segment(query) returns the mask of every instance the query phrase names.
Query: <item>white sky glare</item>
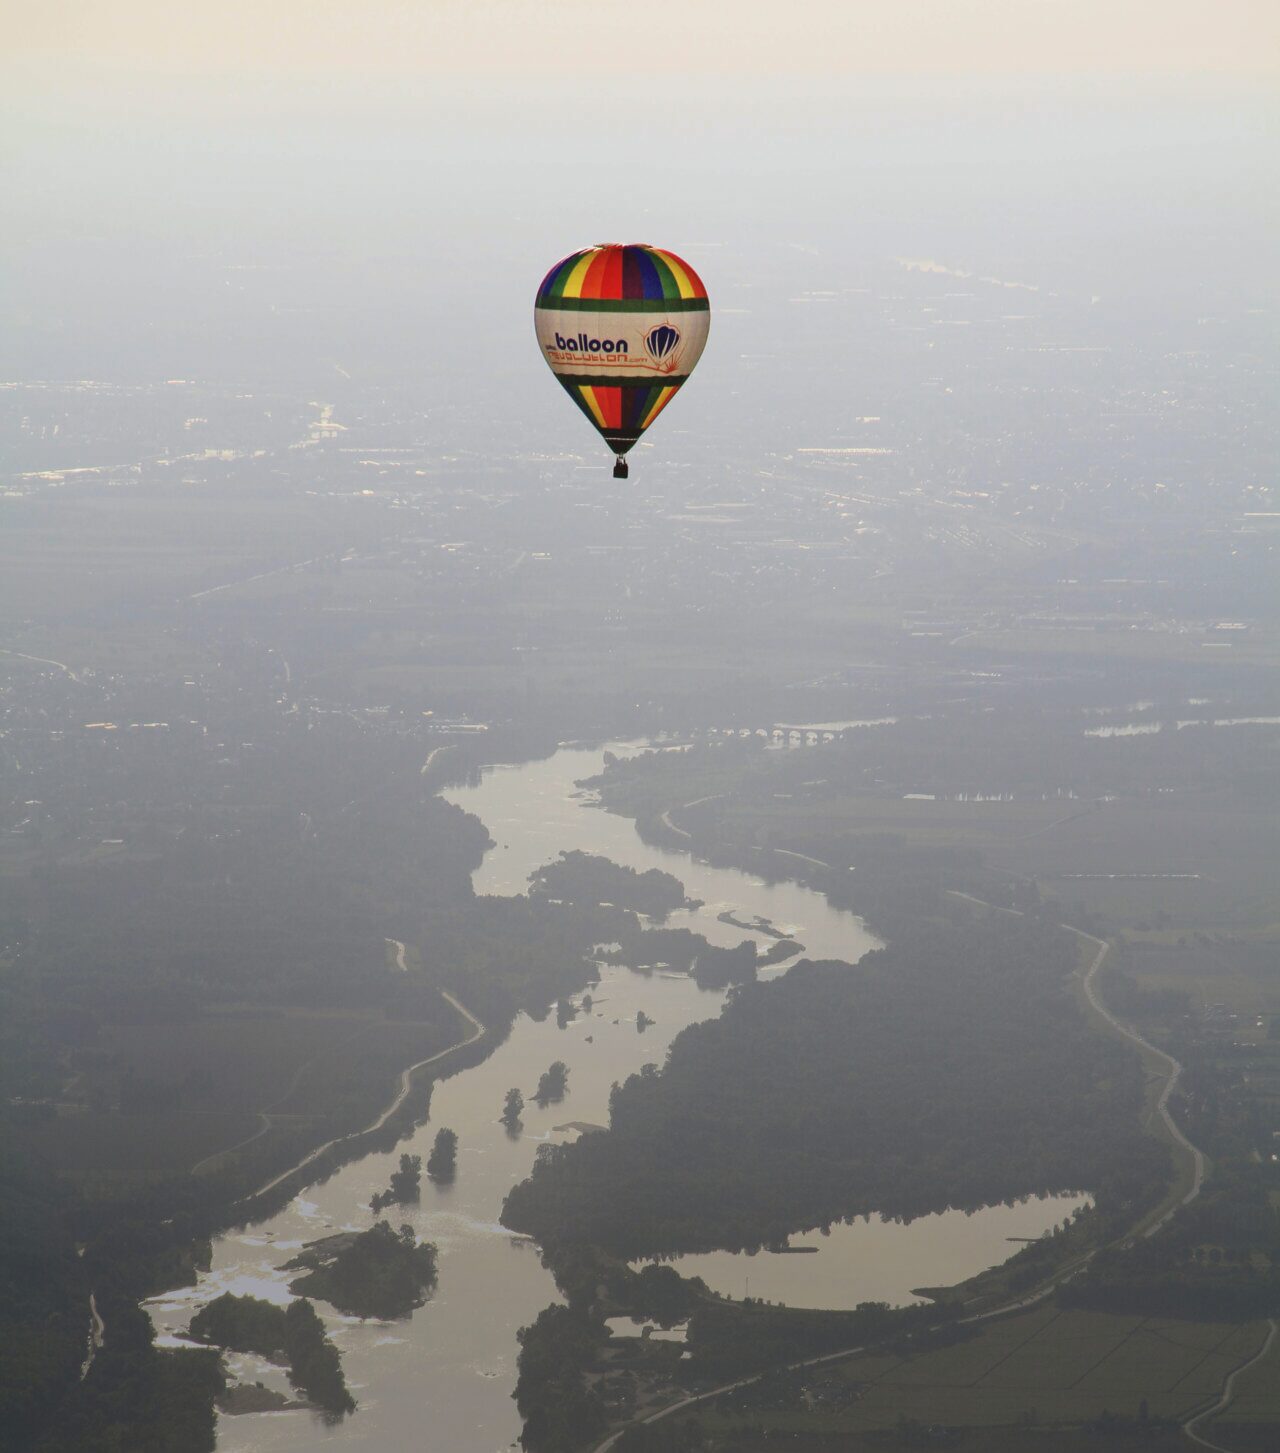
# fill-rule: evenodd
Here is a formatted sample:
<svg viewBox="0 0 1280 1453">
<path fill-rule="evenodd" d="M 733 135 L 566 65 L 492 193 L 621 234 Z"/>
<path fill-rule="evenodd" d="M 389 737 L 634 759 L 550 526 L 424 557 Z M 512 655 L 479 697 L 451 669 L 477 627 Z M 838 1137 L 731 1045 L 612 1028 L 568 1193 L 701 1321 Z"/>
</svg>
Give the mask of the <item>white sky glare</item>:
<svg viewBox="0 0 1280 1453">
<path fill-rule="evenodd" d="M 44 0 L 34 5 L 9 4 L 5 23 L 7 62 L 48 74 L 51 64 L 208 75 L 347 73 L 377 74 L 434 73 L 562 75 L 567 85 L 582 67 L 735 73 L 856 75 L 1161 74 L 1275 75 L 1280 69 L 1280 0 L 786 0 L 347 0 L 116 0 Z"/>
<path fill-rule="evenodd" d="M 399 313 L 389 296 L 429 284 L 432 267 L 483 254 L 498 320 L 525 318 L 528 274 L 596 236 L 652 237 L 706 256 L 706 243 L 788 247 L 797 237 L 864 257 L 929 256 L 972 271 L 1019 279 L 1076 278 L 1087 295 L 1124 287 L 1161 298 L 1186 275 L 1271 278 L 1280 105 L 1280 0 L 354 0 L 8 0 L 0 59 L 0 270 L 40 346 L 24 357 L 61 358 L 41 317 L 68 318 L 68 339 L 96 309 L 110 342 L 122 316 L 159 329 L 228 297 L 244 276 L 201 273 L 204 258 L 281 268 L 270 278 L 306 277 L 332 306 Z M 243 315 L 245 337 L 280 322 L 262 309 Z"/>
</svg>

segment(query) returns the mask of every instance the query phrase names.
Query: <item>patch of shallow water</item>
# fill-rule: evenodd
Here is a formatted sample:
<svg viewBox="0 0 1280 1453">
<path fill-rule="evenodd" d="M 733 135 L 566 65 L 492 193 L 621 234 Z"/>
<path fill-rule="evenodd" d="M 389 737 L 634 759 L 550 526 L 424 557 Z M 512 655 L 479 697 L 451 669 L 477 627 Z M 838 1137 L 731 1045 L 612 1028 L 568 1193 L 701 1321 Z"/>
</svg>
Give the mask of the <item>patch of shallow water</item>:
<svg viewBox="0 0 1280 1453">
<path fill-rule="evenodd" d="M 924 1300 L 914 1294 L 916 1288 L 954 1284 L 1004 1261 L 1024 1245 L 1056 1227 L 1090 1202 L 1086 1196 L 1065 1195 L 990 1207 L 971 1213 L 954 1210 L 919 1218 L 908 1224 L 871 1218 L 834 1226 L 827 1235 L 818 1230 L 789 1238 L 790 1252 L 716 1253 L 683 1256 L 667 1262 L 683 1275 L 701 1277 L 712 1291 L 734 1298 L 749 1296 L 801 1308 L 846 1309 L 866 1300 L 905 1304 Z"/>
</svg>

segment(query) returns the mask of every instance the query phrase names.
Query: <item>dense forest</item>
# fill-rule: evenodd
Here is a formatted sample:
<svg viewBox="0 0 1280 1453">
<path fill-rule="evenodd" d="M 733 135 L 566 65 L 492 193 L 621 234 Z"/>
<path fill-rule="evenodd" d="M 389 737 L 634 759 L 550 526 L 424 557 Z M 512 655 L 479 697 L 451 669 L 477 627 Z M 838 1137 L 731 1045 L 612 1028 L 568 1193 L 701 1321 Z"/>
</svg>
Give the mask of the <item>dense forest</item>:
<svg viewBox="0 0 1280 1453">
<path fill-rule="evenodd" d="M 1073 936 L 1029 919 L 993 915 L 969 924 L 926 923 L 853 966 L 803 961 L 781 980 L 739 990 L 720 1018 L 689 1027 L 676 1038 L 664 1069 L 652 1066 L 615 1089 L 609 1133 L 540 1149 L 532 1176 L 510 1192 L 503 1223 L 547 1242 L 582 1239 L 628 1256 L 765 1246 L 799 1230 L 874 1212 L 899 1219 L 1068 1189 L 1092 1191 L 1103 1215 L 1128 1210 L 1158 1196 L 1168 1176 L 1167 1153 L 1137 1128 L 1141 1068 L 1125 1048 L 1097 1033 L 1074 1004 L 1069 976 L 1077 960 Z"/>
<path fill-rule="evenodd" d="M 0 1172 L 0 1338 L 0 1425 L 19 1447 L 29 1441 L 58 1402 L 66 1386 L 74 1381 L 86 1354 L 89 1332 L 89 1284 L 64 1221 L 68 1196 L 64 1188 L 23 1175 L 7 1165 Z"/>
<path fill-rule="evenodd" d="M 601 1321 L 565 1306 L 553 1305 L 543 1310 L 533 1324 L 519 1331 L 518 1379 L 514 1395 L 524 1423 L 521 1441 L 528 1453 L 557 1453 L 582 1446 L 585 1441 L 602 1435 L 608 1424 L 607 1408 L 598 1393 L 586 1385 L 583 1373 L 593 1366 L 609 1334 Z"/>
<path fill-rule="evenodd" d="M 383 948 L 386 921 L 405 922 L 405 904 L 424 906 L 471 896 L 469 876 L 489 840 L 480 823 L 413 783 L 417 773 L 398 777 L 405 789 L 398 797 L 377 774 L 409 772 L 402 753 L 383 752 L 336 787 L 321 775 L 331 765 L 312 740 L 290 737 L 247 760 L 236 784 L 245 801 L 208 782 L 208 801 L 182 800 L 205 785 L 201 779 L 145 784 L 155 816 L 162 816 L 167 792 L 184 795 L 167 810 L 172 826 L 127 839 L 129 850 L 110 854 L 45 854 L 28 875 L 0 881 L 0 916 L 21 948 L 18 977 L 6 986 L 14 1010 L 27 1010 L 45 1042 L 85 1043 L 95 1019 L 157 1021 L 232 997 L 266 1002 L 361 1003 L 392 986 Z M 360 794 L 355 805 L 333 801 L 338 792 Z"/>
<path fill-rule="evenodd" d="M 39 1453 L 191 1453 L 210 1453 L 214 1446 L 214 1399 L 225 1387 L 226 1379 L 218 1353 L 212 1349 L 159 1350 L 154 1347 L 154 1331 L 146 1313 L 130 1301 L 98 1298 L 109 1331 L 83 1380 L 72 1382 L 40 1435 L 31 1443 L 16 1442 L 17 1447 L 31 1446 Z"/>
</svg>

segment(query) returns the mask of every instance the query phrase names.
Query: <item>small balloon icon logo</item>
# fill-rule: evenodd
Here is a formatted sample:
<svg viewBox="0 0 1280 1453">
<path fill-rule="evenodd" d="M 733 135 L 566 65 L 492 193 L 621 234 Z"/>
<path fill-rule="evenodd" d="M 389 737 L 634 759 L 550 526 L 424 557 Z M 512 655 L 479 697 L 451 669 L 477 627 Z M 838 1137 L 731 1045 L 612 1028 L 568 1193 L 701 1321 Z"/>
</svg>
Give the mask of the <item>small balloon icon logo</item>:
<svg viewBox="0 0 1280 1453">
<path fill-rule="evenodd" d="M 645 339 L 645 345 L 648 352 L 656 361 L 661 362 L 670 355 L 679 343 L 681 333 L 674 327 L 665 323 L 650 330 Z"/>
</svg>

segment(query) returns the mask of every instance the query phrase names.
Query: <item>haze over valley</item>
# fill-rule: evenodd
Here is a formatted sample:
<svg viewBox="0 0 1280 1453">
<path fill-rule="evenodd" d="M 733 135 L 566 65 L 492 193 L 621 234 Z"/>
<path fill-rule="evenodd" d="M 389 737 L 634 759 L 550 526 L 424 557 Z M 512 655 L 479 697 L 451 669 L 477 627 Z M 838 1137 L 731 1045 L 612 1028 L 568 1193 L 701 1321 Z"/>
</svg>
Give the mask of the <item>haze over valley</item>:
<svg viewBox="0 0 1280 1453">
<path fill-rule="evenodd" d="M 1280 1438 L 1280 606 L 1273 98 L 1261 8 L 1172 6 L 1148 33 L 1118 14 L 1102 47 L 1053 2 L 1032 19 L 993 0 L 964 0 L 945 19 L 857 0 L 858 26 L 813 0 L 794 35 L 765 7 L 690 7 L 683 44 L 642 64 L 611 6 L 589 36 L 578 0 L 537 26 L 525 5 L 307 16 L 285 0 L 258 16 L 199 7 L 163 26 L 138 2 L 110 35 L 84 5 L 23 23 L 7 73 L 0 271 L 0 1445 L 40 1453 L 181 1453 L 320 1449 L 654 1453 L 944 1449 L 1266 1450 Z M 554 260 L 607 240 L 667 248 L 706 284 L 711 334 L 697 370 L 628 456 L 630 478 L 537 358 L 530 305 Z"/>
</svg>

